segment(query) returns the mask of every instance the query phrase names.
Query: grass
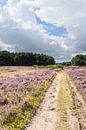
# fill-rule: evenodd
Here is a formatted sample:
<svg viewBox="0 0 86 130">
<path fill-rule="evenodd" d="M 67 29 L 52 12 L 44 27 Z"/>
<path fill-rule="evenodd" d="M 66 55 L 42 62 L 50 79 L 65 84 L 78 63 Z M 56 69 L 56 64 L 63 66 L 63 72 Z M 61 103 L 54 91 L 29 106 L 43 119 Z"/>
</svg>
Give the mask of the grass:
<svg viewBox="0 0 86 130">
<path fill-rule="evenodd" d="M 31 72 L 34 70 L 28 70 L 27 68 L 23 69 L 16 68 L 16 70 L 11 72 L 7 69 L 5 67 L 5 69 L 1 71 L 0 76 L 1 76 L 5 77 L 3 76 L 13 77 L 15 75 L 21 75 L 26 74 L 28 71 Z"/>
<path fill-rule="evenodd" d="M 66 76 L 66 73 L 64 72 L 62 72 L 62 77 L 61 82 L 60 86 L 61 84 L 60 88 L 58 100 L 59 104 L 58 103 L 59 107 L 59 115 L 60 113 L 59 117 L 60 115 L 59 127 L 58 125 L 59 129 L 60 130 L 69 130 L 69 128 L 67 118 L 67 108 L 70 108 L 74 114 L 75 110 L 75 108 L 72 97 L 68 84 Z"/>
<path fill-rule="evenodd" d="M 28 108 L 23 110 L 20 110 L 18 115 L 16 116 L 11 116 L 7 117 L 3 123 L 3 127 L 7 128 L 9 130 L 21 130 L 25 129 L 26 126 L 31 122 L 32 118 L 35 114 L 37 109 L 40 105 L 40 104 L 42 101 L 45 95 L 45 94 L 47 91 L 49 87 L 52 82 L 53 78 L 54 80 L 54 75 L 52 79 L 51 80 L 51 81 L 45 83 L 43 88 L 38 91 L 35 89 L 37 87 L 34 87 L 34 91 L 33 89 L 34 93 L 36 90 L 36 94 L 32 96 L 28 96 L 27 98 L 28 98 L 29 105 L 30 104 Z"/>
<path fill-rule="evenodd" d="M 35 65 L 32 67 L 37 68 L 43 68 L 56 69 L 63 69 L 63 65 L 59 64 L 54 64 L 56 65 L 52 65 L 42 66 L 38 65 L 40 66 Z"/>
</svg>

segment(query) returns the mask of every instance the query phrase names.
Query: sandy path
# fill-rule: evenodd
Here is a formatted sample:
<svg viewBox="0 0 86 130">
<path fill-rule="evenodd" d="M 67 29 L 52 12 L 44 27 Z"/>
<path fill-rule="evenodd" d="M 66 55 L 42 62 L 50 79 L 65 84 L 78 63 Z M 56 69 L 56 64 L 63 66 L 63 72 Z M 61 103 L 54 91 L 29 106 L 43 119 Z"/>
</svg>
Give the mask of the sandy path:
<svg viewBox="0 0 86 130">
<path fill-rule="evenodd" d="M 80 130 L 79 122 L 77 116 L 77 111 L 75 107 L 71 92 L 69 84 L 67 77 L 67 75 L 64 70 L 63 72 L 62 70 L 61 75 L 62 73 L 61 80 L 59 93 L 58 97 L 59 95 L 58 106 L 59 109 L 58 114 L 59 118 L 57 119 L 59 119 L 57 123 L 57 130 Z"/>
<path fill-rule="evenodd" d="M 46 94 L 44 99 L 43 102 L 38 110 L 36 115 L 33 119 L 31 124 L 25 129 L 27 130 L 56 130 L 56 125 L 58 117 L 56 116 L 58 115 L 57 108 L 57 98 L 59 91 L 60 86 L 61 74 L 57 74 L 56 77 L 53 82 L 51 86 Z"/>
<path fill-rule="evenodd" d="M 74 115 L 73 114 L 70 108 L 68 108 L 67 111 L 67 118 L 70 130 L 80 130 L 79 122 L 77 117 Z"/>
</svg>

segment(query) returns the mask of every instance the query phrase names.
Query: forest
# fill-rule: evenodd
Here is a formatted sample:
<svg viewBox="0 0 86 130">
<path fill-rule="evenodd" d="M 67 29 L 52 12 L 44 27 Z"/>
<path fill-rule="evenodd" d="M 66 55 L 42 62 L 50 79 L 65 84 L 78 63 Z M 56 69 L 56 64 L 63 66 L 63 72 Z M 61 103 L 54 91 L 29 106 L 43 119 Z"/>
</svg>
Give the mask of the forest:
<svg viewBox="0 0 86 130">
<path fill-rule="evenodd" d="M 42 66 L 53 65 L 57 64 L 58 66 L 58 63 L 56 63 L 54 57 L 48 55 L 35 53 L 29 52 L 12 52 L 4 51 L 0 51 L 0 66 L 31 66 L 35 65 Z M 81 55 L 77 55 L 74 57 L 68 62 L 59 63 L 61 64 L 59 65 L 68 66 L 86 66 L 86 54 L 79 54 Z"/>
<path fill-rule="evenodd" d="M 0 66 L 25 66 L 40 65 L 51 65 L 55 64 L 55 61 L 53 57 L 43 54 L 32 53 L 28 52 L 17 52 L 13 53 L 15 52 L 1 51 L 0 54 Z"/>
<path fill-rule="evenodd" d="M 77 55 L 73 58 L 72 59 L 71 64 L 75 66 L 86 66 L 86 53 L 85 55 L 81 54 L 79 55 Z"/>
</svg>

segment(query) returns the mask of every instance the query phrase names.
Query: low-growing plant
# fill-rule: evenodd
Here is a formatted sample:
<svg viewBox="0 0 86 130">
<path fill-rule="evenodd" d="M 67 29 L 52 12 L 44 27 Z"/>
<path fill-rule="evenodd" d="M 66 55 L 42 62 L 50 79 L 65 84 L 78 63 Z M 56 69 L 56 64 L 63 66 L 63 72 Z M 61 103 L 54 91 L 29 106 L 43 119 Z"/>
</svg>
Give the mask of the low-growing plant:
<svg viewBox="0 0 86 130">
<path fill-rule="evenodd" d="M 19 130 L 25 127 L 31 120 L 33 116 L 36 112 L 37 109 L 42 101 L 44 96 L 52 81 L 54 77 L 55 73 L 55 71 L 46 68 L 42 69 L 44 68 L 40 69 L 33 69 L 34 71 L 29 72 L 30 68 L 27 73 L 22 75 L 15 75 L 12 77 L 7 77 L 9 76 L 4 77 L 0 77 L 0 111 L 2 120 L 0 120 L 0 125 L 6 128 L 8 128 L 8 130 Z"/>
</svg>

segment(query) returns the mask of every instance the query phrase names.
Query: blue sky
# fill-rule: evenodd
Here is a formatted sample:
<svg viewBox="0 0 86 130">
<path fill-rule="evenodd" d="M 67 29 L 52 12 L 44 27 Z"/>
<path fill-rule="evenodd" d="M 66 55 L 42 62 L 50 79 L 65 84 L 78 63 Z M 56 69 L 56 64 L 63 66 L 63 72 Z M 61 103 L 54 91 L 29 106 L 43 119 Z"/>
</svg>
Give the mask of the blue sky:
<svg viewBox="0 0 86 130">
<path fill-rule="evenodd" d="M 0 0 L 0 4 L 2 7 L 5 3 L 6 5 L 7 0 Z"/>
<path fill-rule="evenodd" d="M 60 36 L 58 37 L 65 36 L 67 35 L 67 31 L 66 28 L 60 26 L 60 27 L 50 23 L 46 23 L 48 22 L 42 20 L 38 17 L 36 15 L 37 24 L 39 24 L 43 25 L 44 29 L 46 30 L 49 35 Z M 0 0 L 0 5 L 2 6 L 6 4 L 7 0 Z"/>
<path fill-rule="evenodd" d="M 8 0 L 8 4 L 7 6 L 6 4 L 7 0 L 0 0 L 0 50 L 23 51 L 29 51 L 47 54 L 52 56 L 59 62 L 66 61 L 70 60 L 73 56 L 77 54 L 86 53 L 86 4 L 86 0 L 68 0 L 70 1 L 64 0 Z M 6 5 L 5 7 L 4 9 L 2 5 Z"/>
<path fill-rule="evenodd" d="M 59 28 L 59 26 L 57 27 L 56 25 L 49 23 L 46 22 L 42 20 L 38 17 L 36 15 L 37 24 L 42 24 L 44 28 L 48 33 L 50 35 L 60 36 L 58 37 L 62 36 L 66 36 L 67 35 L 67 31 L 66 28 L 60 26 Z"/>
</svg>

